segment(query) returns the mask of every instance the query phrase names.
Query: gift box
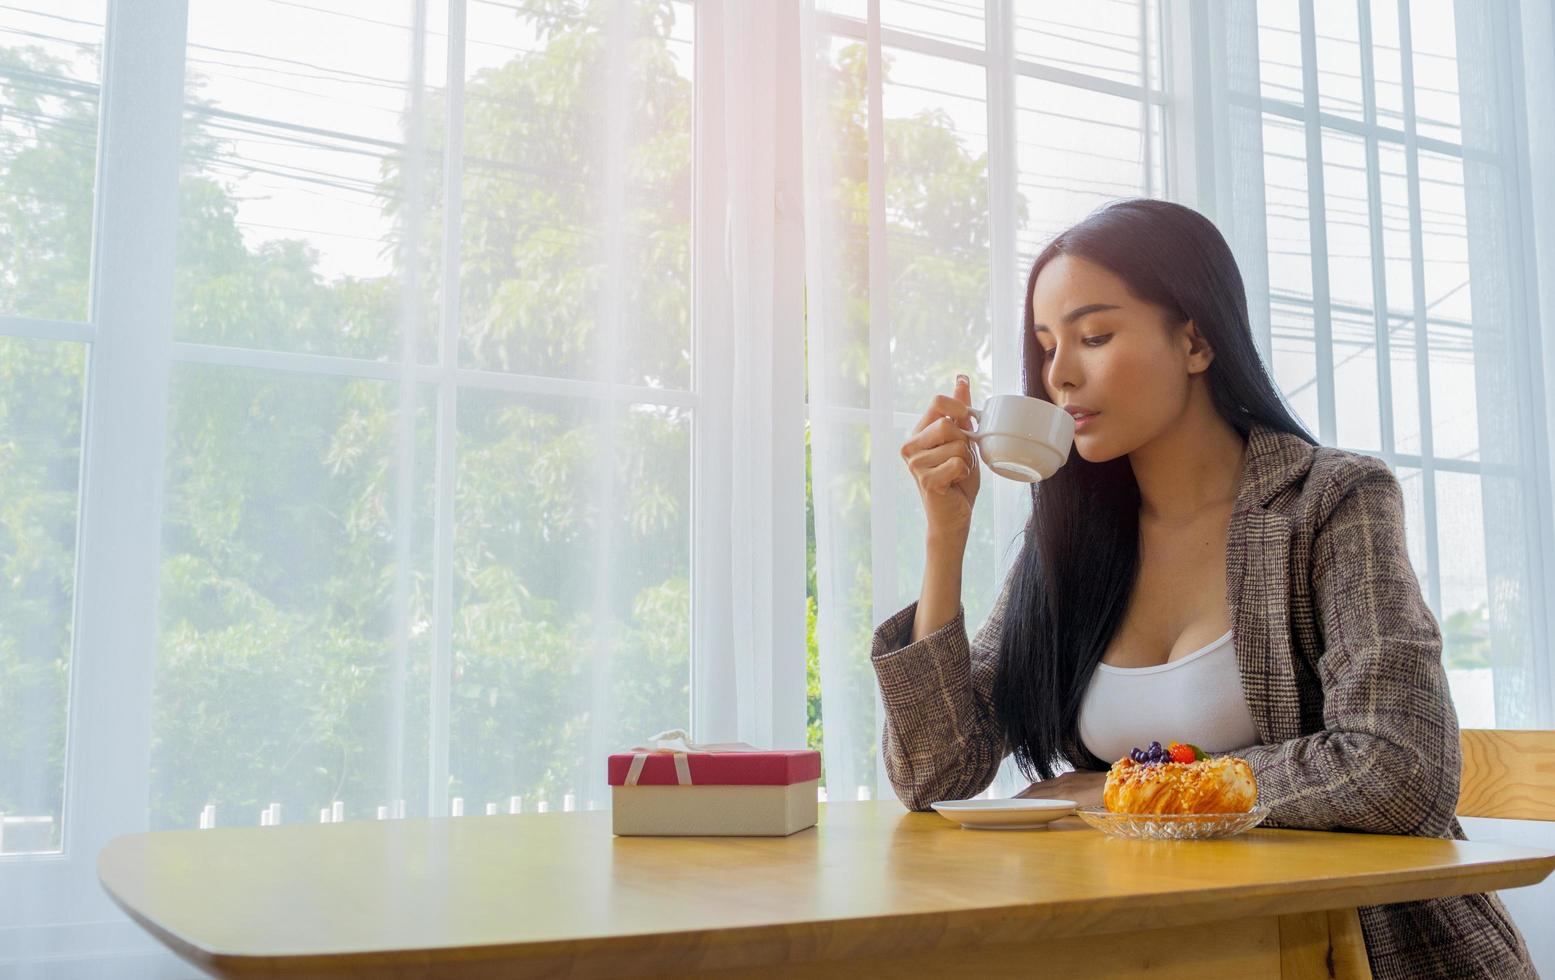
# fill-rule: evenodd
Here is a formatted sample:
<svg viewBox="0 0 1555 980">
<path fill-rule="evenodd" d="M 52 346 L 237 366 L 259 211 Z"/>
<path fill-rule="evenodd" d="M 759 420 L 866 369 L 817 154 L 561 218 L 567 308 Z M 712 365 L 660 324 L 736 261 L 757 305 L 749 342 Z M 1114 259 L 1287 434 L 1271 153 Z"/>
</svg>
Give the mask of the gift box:
<svg viewBox="0 0 1555 980">
<path fill-rule="evenodd" d="M 818 817 L 817 792 L 820 775 L 820 754 L 812 750 L 761 750 L 744 743 L 697 745 L 678 729 L 654 736 L 647 744 L 609 757 L 608 780 L 612 790 L 613 832 L 620 836 L 786 836 L 815 825 Z"/>
</svg>

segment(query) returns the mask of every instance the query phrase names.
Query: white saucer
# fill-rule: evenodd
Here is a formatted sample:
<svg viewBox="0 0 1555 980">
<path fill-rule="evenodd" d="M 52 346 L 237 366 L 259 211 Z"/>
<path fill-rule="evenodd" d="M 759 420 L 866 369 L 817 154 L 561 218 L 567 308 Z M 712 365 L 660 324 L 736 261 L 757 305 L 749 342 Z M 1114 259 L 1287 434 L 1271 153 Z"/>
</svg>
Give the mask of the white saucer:
<svg viewBox="0 0 1555 980">
<path fill-rule="evenodd" d="M 1011 799 L 981 799 L 941 801 L 931 804 L 934 810 L 947 819 L 961 824 L 964 829 L 999 830 L 1046 829 L 1047 823 L 1074 814 L 1077 804 L 1071 800 L 1035 798 L 1015 798 Z"/>
</svg>

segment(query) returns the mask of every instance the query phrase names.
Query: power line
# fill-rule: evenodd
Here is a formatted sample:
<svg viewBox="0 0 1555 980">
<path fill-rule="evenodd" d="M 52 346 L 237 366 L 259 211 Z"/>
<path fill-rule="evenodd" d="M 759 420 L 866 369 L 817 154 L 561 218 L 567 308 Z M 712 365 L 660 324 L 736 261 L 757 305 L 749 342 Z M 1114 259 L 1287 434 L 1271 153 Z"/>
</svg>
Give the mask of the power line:
<svg viewBox="0 0 1555 980">
<path fill-rule="evenodd" d="M 0 10 L 9 10 L 14 12 L 66 22 L 101 29 L 105 29 L 105 23 L 95 21 L 83 20 L 56 13 L 6 4 L 0 4 Z"/>
</svg>

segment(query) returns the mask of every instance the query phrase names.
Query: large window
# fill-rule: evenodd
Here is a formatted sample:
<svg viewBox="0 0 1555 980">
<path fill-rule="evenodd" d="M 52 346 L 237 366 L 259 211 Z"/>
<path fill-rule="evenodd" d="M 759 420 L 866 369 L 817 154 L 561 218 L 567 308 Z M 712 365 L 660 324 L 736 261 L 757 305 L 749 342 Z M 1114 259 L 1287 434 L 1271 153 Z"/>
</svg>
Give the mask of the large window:
<svg viewBox="0 0 1555 980">
<path fill-rule="evenodd" d="M 1525 725 L 1536 716 L 1536 691 L 1493 669 L 1532 665 L 1539 633 L 1526 602 L 1538 594 L 1540 547 L 1531 514 L 1539 481 L 1517 417 L 1535 403 L 1515 368 L 1514 344 L 1530 340 L 1528 325 L 1503 303 L 1520 251 L 1495 258 L 1506 232 L 1501 202 L 1486 203 L 1512 172 L 1510 146 L 1488 138 L 1475 145 L 1462 119 L 1460 77 L 1475 79 L 1502 23 L 1494 11 L 1441 0 L 1364 0 L 1358 3 L 1262 3 L 1257 4 L 1258 90 L 1234 93 L 1234 104 L 1260 118 L 1268 283 L 1267 348 L 1277 382 L 1297 413 L 1323 443 L 1380 456 L 1392 466 L 1404 489 L 1411 560 L 1444 635 L 1444 658 L 1462 726 Z M 1477 92 L 1482 112 L 1507 93 Z"/>
<path fill-rule="evenodd" d="M 109 652 L 103 668 L 126 692 L 149 691 L 144 773 L 153 829 L 602 806 L 606 753 L 689 718 L 691 662 L 692 434 L 698 411 L 692 338 L 694 17 L 689 1 L 567 7 L 475 0 L 382 3 L 199 0 L 129 9 L 184 54 L 177 144 L 159 150 L 177 163 L 176 232 L 128 242 L 94 221 L 94 182 L 130 170 L 122 156 L 95 152 L 104 2 L 10 6 L 0 16 L 0 554 L 0 806 L 5 854 L 71 850 L 67 762 L 91 781 L 90 731 L 121 721 L 90 715 L 73 698 L 73 625 L 99 613 L 75 602 L 78 479 L 112 481 L 113 461 L 81 457 L 83 400 L 97 399 L 86 364 L 110 371 L 122 357 L 152 357 L 162 371 L 119 379 L 165 404 L 154 433 L 141 429 L 124 465 L 161 474 L 143 566 L 155 570 L 151 662 Z M 165 253 L 170 319 L 138 344 L 94 346 L 104 328 L 89 305 L 120 253 Z"/>
<path fill-rule="evenodd" d="M 421 25 L 412 6 L 191 3 L 176 331 L 182 362 L 173 378 L 154 765 L 156 825 L 187 826 L 210 804 L 223 822 L 254 823 L 275 803 L 282 815 L 412 813 L 599 806 L 606 750 L 687 713 L 689 613 L 691 31 L 690 4 L 628 5 L 628 62 L 611 67 L 608 26 L 589 14 L 553 17 L 505 2 L 429 3 Z M 223 706 L 198 732 L 186 720 L 198 704 Z M 632 93 L 612 104 L 607 78 Z"/>
<path fill-rule="evenodd" d="M 81 463 L 83 395 L 87 356 L 95 333 L 88 312 L 101 63 L 106 0 L 76 0 L 10 7 L 0 19 L 0 854 L 51 850 L 60 847 L 64 789 L 67 705 L 72 661 L 72 626 Z"/>
</svg>

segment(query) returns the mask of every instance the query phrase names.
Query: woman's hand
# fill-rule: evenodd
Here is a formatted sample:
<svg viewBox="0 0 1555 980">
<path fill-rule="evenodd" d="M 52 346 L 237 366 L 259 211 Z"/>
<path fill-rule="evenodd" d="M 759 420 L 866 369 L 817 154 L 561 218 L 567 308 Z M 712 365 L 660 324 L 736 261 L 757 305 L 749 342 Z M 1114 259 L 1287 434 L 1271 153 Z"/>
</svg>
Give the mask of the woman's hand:
<svg viewBox="0 0 1555 980">
<path fill-rule="evenodd" d="M 928 534 L 932 537 L 964 541 L 969 534 L 971 515 L 980 484 L 980 467 L 974 446 L 969 437 L 971 427 L 969 378 L 958 374 L 953 397 L 937 394 L 901 449 L 901 454 L 917 484 L 926 514 Z"/>
<path fill-rule="evenodd" d="M 1072 800 L 1079 806 L 1102 805 L 1106 772 L 1084 771 L 1062 773 L 1055 778 L 1034 783 L 1018 794 L 1015 798 L 1048 798 Z"/>
</svg>

